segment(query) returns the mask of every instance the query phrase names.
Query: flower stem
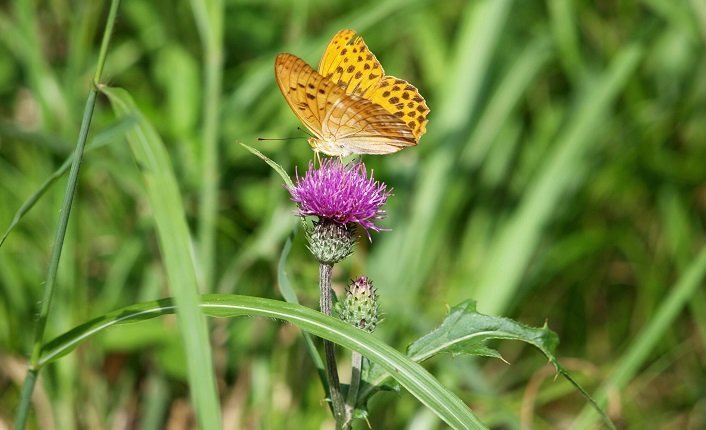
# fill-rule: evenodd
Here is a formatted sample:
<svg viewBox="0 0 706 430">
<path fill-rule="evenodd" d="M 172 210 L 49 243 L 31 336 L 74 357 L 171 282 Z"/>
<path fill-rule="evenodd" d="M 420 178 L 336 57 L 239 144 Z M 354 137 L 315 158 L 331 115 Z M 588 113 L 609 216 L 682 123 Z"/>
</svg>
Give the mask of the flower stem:
<svg viewBox="0 0 706 430">
<path fill-rule="evenodd" d="M 352 361 L 351 368 L 351 378 L 346 400 L 346 415 L 349 420 L 352 419 L 355 410 L 360 384 L 362 368 L 363 358 L 362 354 L 353 350 L 351 360 Z"/>
<path fill-rule="evenodd" d="M 334 417 L 336 421 L 336 429 L 342 428 L 345 417 L 344 401 L 341 391 L 335 356 L 334 343 L 324 340 L 323 342 L 325 355 L 326 371 L 329 383 L 330 395 L 333 407 Z M 332 313 L 332 299 L 331 276 L 333 265 L 326 263 L 321 263 L 319 283 L 320 289 L 320 304 L 321 312 L 330 316 Z"/>
</svg>

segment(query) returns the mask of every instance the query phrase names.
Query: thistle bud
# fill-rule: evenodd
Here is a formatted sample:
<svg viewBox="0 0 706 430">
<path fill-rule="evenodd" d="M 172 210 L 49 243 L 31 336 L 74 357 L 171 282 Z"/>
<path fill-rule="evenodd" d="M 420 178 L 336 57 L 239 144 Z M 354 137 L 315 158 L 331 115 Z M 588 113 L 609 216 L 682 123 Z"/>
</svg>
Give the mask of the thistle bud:
<svg viewBox="0 0 706 430">
<path fill-rule="evenodd" d="M 307 231 L 308 248 L 319 262 L 327 264 L 334 264 L 339 262 L 351 255 L 356 241 L 355 230 L 355 224 L 341 224 L 326 220 L 315 222 L 313 227 Z"/>
<path fill-rule="evenodd" d="M 350 283 L 346 291 L 346 297 L 341 307 L 340 318 L 349 324 L 371 333 L 374 331 L 379 321 L 378 316 L 377 291 L 373 286 L 371 280 L 364 276 L 362 276 Z"/>
</svg>

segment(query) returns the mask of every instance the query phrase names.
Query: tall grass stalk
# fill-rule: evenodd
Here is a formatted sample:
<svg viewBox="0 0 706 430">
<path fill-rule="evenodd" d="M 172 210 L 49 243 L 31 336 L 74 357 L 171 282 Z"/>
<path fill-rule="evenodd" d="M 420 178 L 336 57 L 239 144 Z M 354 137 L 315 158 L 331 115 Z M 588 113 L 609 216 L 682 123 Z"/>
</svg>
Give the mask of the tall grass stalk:
<svg viewBox="0 0 706 430">
<path fill-rule="evenodd" d="M 122 118 L 133 116 L 140 119 L 138 126 L 126 136 L 138 166 L 142 166 L 141 172 L 144 183 L 144 191 L 152 211 L 161 254 L 170 289 L 177 305 L 177 323 L 186 358 L 189 387 L 195 414 L 201 429 L 219 428 L 221 414 L 213 368 L 207 323 L 199 307 L 198 285 L 195 260 L 191 247 L 192 242 L 176 177 L 167 149 L 154 127 L 146 120 L 128 92 L 119 88 L 102 88 L 102 92 L 107 95 L 118 117 Z"/>
<path fill-rule="evenodd" d="M 15 429 L 24 429 L 27 421 L 31 396 L 33 391 L 40 368 L 38 364 L 44 339 L 45 330 L 56 285 L 56 277 L 71 210 L 74 195 L 77 187 L 78 177 L 92 117 L 95 106 L 97 94 L 107 54 L 107 50 L 114 25 L 120 0 L 112 0 L 109 13 L 104 31 L 97 65 L 93 80 L 93 85 L 88 94 L 73 160 L 61 209 L 59 221 L 49 263 L 41 306 L 35 330 L 32 352 L 25 381 L 23 385 L 19 404 L 16 414 Z"/>
<path fill-rule="evenodd" d="M 192 0 L 191 2 L 204 51 L 204 61 L 205 83 L 203 106 L 204 106 L 202 130 L 202 175 L 199 212 L 199 239 L 202 289 L 209 291 L 213 290 L 214 269 L 215 265 L 215 232 L 218 207 L 217 196 L 219 177 L 218 152 L 219 125 L 221 98 L 223 54 L 223 4 L 221 0 Z"/>
</svg>

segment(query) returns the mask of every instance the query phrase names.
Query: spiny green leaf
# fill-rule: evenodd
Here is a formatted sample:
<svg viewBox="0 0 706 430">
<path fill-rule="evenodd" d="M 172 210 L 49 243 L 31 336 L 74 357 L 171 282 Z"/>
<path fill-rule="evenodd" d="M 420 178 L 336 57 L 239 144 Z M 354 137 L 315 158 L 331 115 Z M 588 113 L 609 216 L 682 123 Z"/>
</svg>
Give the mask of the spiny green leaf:
<svg viewBox="0 0 706 430">
<path fill-rule="evenodd" d="M 559 366 L 554 354 L 558 341 L 557 335 L 546 327 L 539 329 L 526 326 L 510 319 L 485 315 L 476 312 L 476 301 L 468 300 L 454 306 L 439 327 L 416 341 L 408 347 L 408 355 L 414 362 L 421 362 L 439 353 L 449 353 L 453 355 L 465 354 L 503 359 L 499 353 L 484 343 L 491 339 L 509 339 L 525 341 L 539 348 L 549 359 L 559 371 Z M 367 410 L 366 406 L 369 399 L 379 391 L 399 390 L 398 386 L 389 377 L 384 370 L 372 363 L 363 373 L 363 384 L 357 407 L 363 411 Z"/>
<path fill-rule="evenodd" d="M 613 424 L 596 402 L 569 374 L 559 363 L 556 357 L 555 352 L 559 342 L 558 336 L 545 325 L 540 328 L 533 328 L 507 318 L 484 315 L 476 311 L 476 301 L 469 300 L 451 308 L 449 314 L 438 328 L 414 342 L 408 349 L 408 354 L 413 361 L 420 362 L 440 353 L 450 353 L 454 355 L 464 354 L 502 358 L 497 351 L 485 345 L 486 341 L 493 339 L 501 339 L 518 340 L 531 344 L 540 350 L 554 366 L 557 372 L 568 380 L 586 399 L 602 417 L 604 422 L 610 428 L 614 428 Z M 366 398 L 373 395 L 372 391 L 365 394 Z"/>
<path fill-rule="evenodd" d="M 475 301 L 468 300 L 452 308 L 447 316 L 439 327 L 410 345 L 408 349 L 408 355 L 417 362 L 423 361 L 439 353 L 466 354 L 502 358 L 497 351 L 486 346 L 485 341 L 492 339 L 508 339 L 524 341 L 533 345 L 539 349 L 556 365 L 554 354 L 559 341 L 557 335 L 545 326 L 541 328 L 533 328 L 507 318 L 484 315 L 477 312 Z"/>
<path fill-rule="evenodd" d="M 506 339 L 523 341 L 537 347 L 554 366 L 557 372 L 568 380 L 587 400 L 601 416 L 605 424 L 610 428 L 615 427 L 596 402 L 568 373 L 559 363 L 555 355 L 556 348 L 559 342 L 557 335 L 546 326 L 539 328 L 533 328 L 507 318 L 498 317 L 481 314 L 476 311 L 476 302 L 471 299 L 454 306 L 439 327 L 416 341 L 408 347 L 408 355 L 414 362 L 421 362 L 439 353 L 462 354 L 502 358 L 497 351 L 485 345 L 486 341 L 493 339 Z M 373 363 L 363 374 L 363 384 L 357 407 L 363 414 L 367 409 L 367 402 L 377 392 L 395 387 L 389 385 L 390 375 L 383 369 Z"/>
</svg>

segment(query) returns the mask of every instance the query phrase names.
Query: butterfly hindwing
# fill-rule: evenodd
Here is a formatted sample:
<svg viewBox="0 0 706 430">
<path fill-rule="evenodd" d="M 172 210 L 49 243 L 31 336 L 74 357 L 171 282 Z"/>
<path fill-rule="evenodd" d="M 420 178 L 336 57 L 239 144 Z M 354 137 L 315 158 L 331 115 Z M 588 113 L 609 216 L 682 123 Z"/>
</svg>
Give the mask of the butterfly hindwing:
<svg viewBox="0 0 706 430">
<path fill-rule="evenodd" d="M 402 120 L 409 128 L 417 140 L 426 132 L 427 116 L 429 109 L 424 99 L 419 93 L 417 89 L 406 81 L 390 76 L 385 76 L 371 93 L 369 98 L 372 102 L 381 106 L 388 112 Z"/>
<path fill-rule="evenodd" d="M 345 150 L 352 153 L 367 154 L 385 154 L 395 152 L 405 147 L 415 145 L 417 141 L 406 124 L 387 112 L 383 107 L 355 95 L 346 95 L 346 102 L 337 104 L 332 110 L 324 122 L 324 134 L 331 133 Z"/>
</svg>

